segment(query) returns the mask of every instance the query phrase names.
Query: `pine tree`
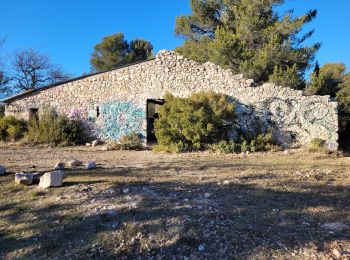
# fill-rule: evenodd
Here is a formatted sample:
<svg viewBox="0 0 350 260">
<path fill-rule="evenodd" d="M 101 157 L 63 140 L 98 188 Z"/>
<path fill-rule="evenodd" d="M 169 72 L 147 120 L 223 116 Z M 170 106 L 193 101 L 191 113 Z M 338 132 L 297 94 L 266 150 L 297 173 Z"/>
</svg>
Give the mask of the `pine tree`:
<svg viewBox="0 0 350 260">
<path fill-rule="evenodd" d="M 300 89 L 304 87 L 304 72 L 309 69 L 314 57 L 315 53 L 320 47 L 319 43 L 309 46 L 304 46 L 304 42 L 312 36 L 313 30 L 299 36 L 304 25 L 312 21 L 317 13 L 315 9 L 300 17 L 293 18 L 293 11 L 286 12 L 283 16 L 279 16 L 274 7 L 283 3 L 283 0 L 190 0 L 192 14 L 177 17 L 176 22 L 175 33 L 186 41 L 184 45 L 176 49 L 176 51 L 191 59 L 201 62 L 211 61 L 225 68 L 230 68 L 235 73 L 242 73 L 247 77 L 253 78 L 256 82 L 261 82 L 275 79 L 273 75 L 282 70 L 284 74 L 294 72 L 293 79 L 295 85 L 292 86 L 290 80 L 284 82 L 280 80 L 276 83 Z M 202 55 L 205 49 L 206 54 Z"/>
</svg>

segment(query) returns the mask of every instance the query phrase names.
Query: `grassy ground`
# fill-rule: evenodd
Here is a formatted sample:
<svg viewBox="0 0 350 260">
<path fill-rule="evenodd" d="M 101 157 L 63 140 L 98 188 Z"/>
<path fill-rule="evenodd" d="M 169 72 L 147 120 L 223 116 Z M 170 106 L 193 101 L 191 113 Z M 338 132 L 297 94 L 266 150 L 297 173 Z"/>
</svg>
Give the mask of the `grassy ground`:
<svg viewBox="0 0 350 260">
<path fill-rule="evenodd" d="M 238 155 L 220 155 L 201 153 L 178 155 L 155 154 L 149 151 L 137 152 L 101 151 L 96 148 L 51 148 L 1 147 L 0 152 L 0 164 L 6 165 L 11 173 L 0 178 L 0 258 L 30 258 L 34 259 L 47 258 L 59 259 L 66 258 L 80 259 L 95 258 L 134 258 L 138 255 L 142 258 L 190 259 L 323 259 L 338 258 L 347 259 L 350 255 L 350 231 L 332 232 L 321 227 L 325 223 L 340 221 L 350 226 L 350 158 L 331 155 L 307 154 L 296 151 L 289 153 Z M 64 160 L 73 157 L 85 161 L 96 160 L 100 168 L 88 172 L 82 169 L 70 170 L 62 188 L 42 190 L 35 186 L 19 186 L 14 183 L 13 171 L 47 171 L 59 160 Z"/>
</svg>

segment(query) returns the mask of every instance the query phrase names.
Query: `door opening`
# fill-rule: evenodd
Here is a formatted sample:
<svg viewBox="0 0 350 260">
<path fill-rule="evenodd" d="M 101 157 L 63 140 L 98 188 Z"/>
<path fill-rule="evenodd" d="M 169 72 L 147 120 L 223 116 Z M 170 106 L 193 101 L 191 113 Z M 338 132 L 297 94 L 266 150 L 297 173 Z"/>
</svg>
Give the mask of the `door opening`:
<svg viewBox="0 0 350 260">
<path fill-rule="evenodd" d="M 157 142 L 156 137 L 154 131 L 154 125 L 155 119 L 157 119 L 159 115 L 158 113 L 160 106 L 162 106 L 164 104 L 164 100 L 162 99 L 148 99 L 147 102 L 147 144 L 154 144 Z"/>
</svg>

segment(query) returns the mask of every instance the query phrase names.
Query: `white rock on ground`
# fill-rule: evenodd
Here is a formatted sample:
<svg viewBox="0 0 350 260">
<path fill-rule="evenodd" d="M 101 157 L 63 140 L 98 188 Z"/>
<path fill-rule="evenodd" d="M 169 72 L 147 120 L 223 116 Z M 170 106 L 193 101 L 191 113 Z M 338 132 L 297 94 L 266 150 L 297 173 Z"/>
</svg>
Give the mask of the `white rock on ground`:
<svg viewBox="0 0 350 260">
<path fill-rule="evenodd" d="M 0 175 L 2 175 L 6 174 L 6 168 L 5 167 L 0 165 Z"/>
<path fill-rule="evenodd" d="M 205 193 L 204 195 L 204 199 L 205 198 L 207 199 L 211 197 L 211 194 L 209 193 Z"/>
<path fill-rule="evenodd" d="M 30 174 L 20 173 L 16 173 L 15 176 L 15 182 L 18 184 L 26 185 L 30 185 L 33 184 L 34 178 L 33 180 L 33 175 L 29 173 Z"/>
<path fill-rule="evenodd" d="M 91 145 L 94 146 L 98 146 L 99 144 L 99 140 L 95 140 L 91 142 Z"/>
<path fill-rule="evenodd" d="M 95 162 L 93 161 L 89 161 L 86 165 L 86 169 L 89 170 L 96 169 L 96 167 L 97 167 Z"/>
<path fill-rule="evenodd" d="M 65 166 L 66 165 L 62 162 L 57 162 L 54 167 L 53 170 L 64 170 Z"/>
<path fill-rule="evenodd" d="M 335 232 L 341 232 L 349 229 L 350 227 L 347 225 L 341 222 L 333 222 L 331 223 L 327 223 L 322 225 L 321 227 L 328 230 Z"/>
<path fill-rule="evenodd" d="M 73 159 L 69 161 L 68 160 L 67 165 L 70 167 L 77 167 L 82 165 L 82 162 L 78 160 L 74 159 Z"/>
<path fill-rule="evenodd" d="M 54 187 L 58 187 L 62 186 L 64 173 L 63 171 L 54 171 L 46 173 L 40 178 L 40 180 L 39 187 L 44 188 Z"/>
<path fill-rule="evenodd" d="M 89 147 L 93 145 L 90 143 L 86 143 L 86 147 Z"/>
</svg>

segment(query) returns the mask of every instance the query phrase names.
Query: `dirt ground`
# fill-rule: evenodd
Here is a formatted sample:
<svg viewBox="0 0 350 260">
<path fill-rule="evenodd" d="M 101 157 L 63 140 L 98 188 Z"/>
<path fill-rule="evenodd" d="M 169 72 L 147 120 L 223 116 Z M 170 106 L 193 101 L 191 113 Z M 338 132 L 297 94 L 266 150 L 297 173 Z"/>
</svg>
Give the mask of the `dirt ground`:
<svg viewBox="0 0 350 260">
<path fill-rule="evenodd" d="M 350 158 L 338 155 L 310 154 L 296 150 L 288 153 L 263 153 L 244 155 L 224 155 L 205 153 L 194 153 L 177 155 L 159 154 L 148 151 L 102 151 L 100 147 L 37 148 L 9 146 L 1 146 L 0 151 L 0 165 L 5 165 L 10 173 L 0 177 L 0 259 L 24 258 L 29 259 L 104 259 L 108 258 L 129 259 L 340 259 L 350 259 L 350 231 L 346 227 L 341 230 L 326 229 L 324 224 L 339 222 L 350 226 Z M 14 183 L 14 172 L 44 172 L 50 170 L 57 161 L 64 161 L 74 157 L 84 162 L 95 159 L 99 168 L 88 172 L 82 168 L 67 170 L 68 176 L 64 181 L 64 187 L 43 190 L 36 186 L 19 186 Z"/>
</svg>

